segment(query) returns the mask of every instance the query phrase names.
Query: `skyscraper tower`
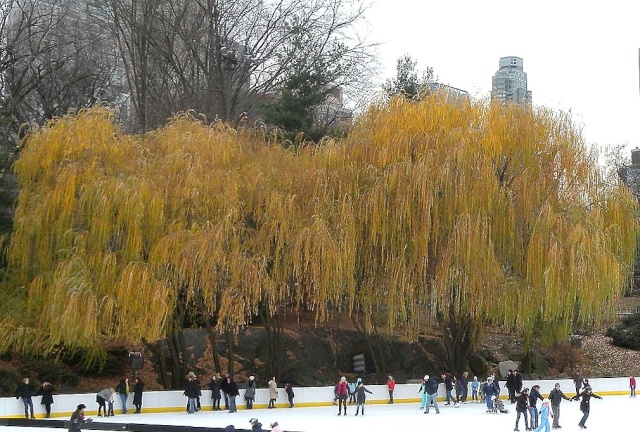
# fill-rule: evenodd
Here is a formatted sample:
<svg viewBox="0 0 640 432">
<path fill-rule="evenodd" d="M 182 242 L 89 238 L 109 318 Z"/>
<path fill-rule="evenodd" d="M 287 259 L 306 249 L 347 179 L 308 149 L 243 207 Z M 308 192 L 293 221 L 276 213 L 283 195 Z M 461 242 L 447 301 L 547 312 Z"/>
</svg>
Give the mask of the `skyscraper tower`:
<svg viewBox="0 0 640 432">
<path fill-rule="evenodd" d="M 532 93 L 527 88 L 527 75 L 523 70 L 523 59 L 515 56 L 499 58 L 499 69 L 492 78 L 492 90 L 491 97 L 493 101 L 501 101 L 502 103 L 513 102 L 520 104 L 530 104 L 532 101 Z"/>
</svg>

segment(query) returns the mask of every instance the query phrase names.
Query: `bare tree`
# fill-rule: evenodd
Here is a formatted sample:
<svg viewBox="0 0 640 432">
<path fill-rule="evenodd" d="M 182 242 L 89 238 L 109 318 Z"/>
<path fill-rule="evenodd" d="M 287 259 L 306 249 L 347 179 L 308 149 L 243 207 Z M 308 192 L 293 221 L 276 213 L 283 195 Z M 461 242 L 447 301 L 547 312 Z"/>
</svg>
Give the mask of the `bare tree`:
<svg viewBox="0 0 640 432">
<path fill-rule="evenodd" d="M 13 0 L 2 9 L 3 45 L 0 73 L 2 86 L 3 106 L 10 120 L 4 134 L 16 134 L 24 124 L 43 124 L 46 120 L 65 114 L 70 110 L 91 106 L 100 100 L 108 104 L 117 99 L 116 88 L 113 81 L 118 62 L 104 30 L 95 24 L 89 12 L 87 3 L 71 0 L 53 3 L 30 0 Z"/>
<path fill-rule="evenodd" d="M 293 66 L 303 64 L 311 70 L 319 64 L 331 63 L 336 71 L 335 85 L 344 86 L 346 91 L 366 83 L 372 56 L 369 45 L 355 37 L 354 25 L 361 19 L 365 8 L 360 1 L 336 0 L 281 0 L 273 1 L 251 0 L 198 0 L 192 1 L 108 0 L 108 14 L 124 64 L 133 104 L 141 130 L 151 128 L 165 121 L 168 116 L 180 110 L 191 109 L 208 117 L 234 121 L 256 114 L 256 104 L 278 91 Z"/>
</svg>

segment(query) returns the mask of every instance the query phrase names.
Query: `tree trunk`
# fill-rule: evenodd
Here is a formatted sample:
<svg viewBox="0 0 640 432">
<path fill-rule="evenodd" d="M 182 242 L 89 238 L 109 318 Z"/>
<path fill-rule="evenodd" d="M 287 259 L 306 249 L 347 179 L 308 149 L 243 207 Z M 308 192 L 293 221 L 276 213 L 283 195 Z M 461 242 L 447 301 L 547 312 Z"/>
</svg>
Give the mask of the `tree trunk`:
<svg viewBox="0 0 640 432">
<path fill-rule="evenodd" d="M 227 351 L 228 357 L 228 373 L 230 376 L 234 376 L 234 346 L 233 335 L 230 330 L 226 330 Z"/>
<path fill-rule="evenodd" d="M 476 346 L 481 334 L 481 325 L 467 315 L 457 316 L 450 310 L 446 318 L 444 313 L 437 314 L 441 324 L 442 335 L 441 338 L 446 363 L 451 372 L 460 373 L 466 370 L 469 358 Z"/>
<path fill-rule="evenodd" d="M 216 346 L 216 335 L 214 330 L 208 321 L 206 324 L 207 332 L 209 339 L 211 347 L 214 366 L 216 372 L 221 372 L 221 367 L 219 357 Z"/>
<path fill-rule="evenodd" d="M 355 327 L 358 331 L 364 338 L 366 342 L 367 346 L 374 368 L 376 376 L 381 376 L 382 373 L 379 366 L 377 356 L 373 347 L 371 339 L 371 335 L 367 332 L 364 331 L 364 329 L 356 319 L 352 315 L 352 321 Z"/>
<path fill-rule="evenodd" d="M 162 384 L 164 390 L 170 389 L 170 383 L 168 378 L 168 374 L 166 360 L 166 353 L 162 341 L 160 340 L 153 344 L 149 342 L 143 338 L 142 340 L 143 344 L 147 347 L 158 360 L 158 365 L 160 373 L 160 377 Z"/>
</svg>

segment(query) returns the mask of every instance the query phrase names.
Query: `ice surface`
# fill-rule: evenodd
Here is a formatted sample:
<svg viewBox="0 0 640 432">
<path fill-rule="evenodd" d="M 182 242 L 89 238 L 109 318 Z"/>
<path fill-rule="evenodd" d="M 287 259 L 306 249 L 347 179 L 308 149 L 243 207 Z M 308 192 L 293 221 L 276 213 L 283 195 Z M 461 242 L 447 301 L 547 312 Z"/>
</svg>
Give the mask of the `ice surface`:
<svg viewBox="0 0 640 432">
<path fill-rule="evenodd" d="M 265 430 L 269 430 L 269 424 L 276 420 L 284 431 L 315 432 L 364 430 L 365 431 L 419 431 L 432 430 L 445 431 L 470 430 L 513 431 L 515 423 L 515 406 L 505 401 L 505 406 L 510 412 L 506 414 L 487 413 L 485 404 L 466 403 L 457 408 L 439 403 L 440 415 L 431 409 L 429 414 L 424 414 L 417 404 L 376 404 L 366 405 L 365 415 L 355 416 L 356 410 L 355 406 L 350 405 L 347 410 L 348 416 L 337 416 L 337 407 L 304 407 L 244 410 L 232 414 L 225 411 L 202 411 L 195 414 L 179 413 L 146 413 L 137 414 L 118 415 L 98 420 L 105 422 L 186 425 L 201 427 L 224 427 L 230 424 L 242 429 L 250 429 L 249 419 L 257 417 Z M 632 415 L 635 409 L 640 409 L 640 399 L 623 396 L 604 396 L 602 400 L 591 398 L 591 413 L 587 423 L 588 430 L 611 432 L 637 430 L 637 418 Z M 570 431 L 579 431 L 578 423 L 582 416 L 579 406 L 580 401 L 562 401 L 560 423 L 563 432 Z M 31 427 L 5 427 L 2 432 L 53 432 L 63 430 L 58 429 Z M 521 418 L 520 430 L 524 431 L 524 424 Z"/>
</svg>

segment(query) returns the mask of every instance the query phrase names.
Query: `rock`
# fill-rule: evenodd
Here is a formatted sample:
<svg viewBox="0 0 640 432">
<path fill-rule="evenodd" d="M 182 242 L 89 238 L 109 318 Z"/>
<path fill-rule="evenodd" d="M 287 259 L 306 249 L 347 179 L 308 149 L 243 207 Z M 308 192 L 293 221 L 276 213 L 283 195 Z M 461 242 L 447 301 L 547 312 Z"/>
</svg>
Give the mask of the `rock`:
<svg viewBox="0 0 640 432">
<path fill-rule="evenodd" d="M 508 375 L 509 370 L 514 370 L 518 369 L 519 365 L 520 364 L 516 362 L 511 360 L 506 360 L 508 361 L 503 361 L 498 364 L 499 371 L 502 378 L 506 378 Z"/>
</svg>

